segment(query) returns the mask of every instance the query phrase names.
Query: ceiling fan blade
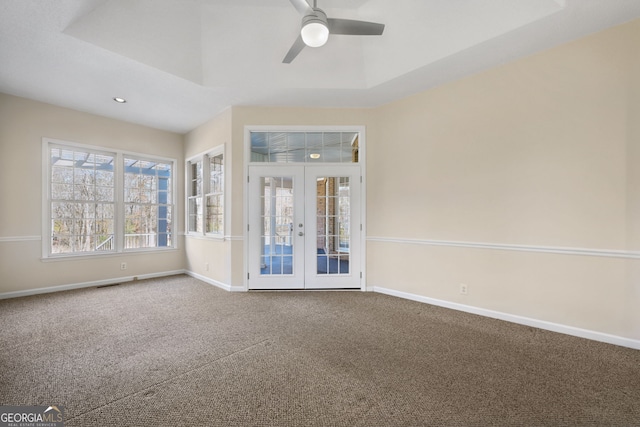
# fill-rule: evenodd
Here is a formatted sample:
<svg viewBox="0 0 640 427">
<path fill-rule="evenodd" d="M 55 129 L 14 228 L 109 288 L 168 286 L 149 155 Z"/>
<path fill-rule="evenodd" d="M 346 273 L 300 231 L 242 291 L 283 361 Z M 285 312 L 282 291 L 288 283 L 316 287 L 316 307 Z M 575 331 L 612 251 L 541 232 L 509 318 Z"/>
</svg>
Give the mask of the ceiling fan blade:
<svg viewBox="0 0 640 427">
<path fill-rule="evenodd" d="M 293 61 L 306 45 L 303 40 L 301 36 L 298 36 L 298 37 L 288 52 L 283 60 L 283 63 L 289 64 Z"/>
<path fill-rule="evenodd" d="M 382 35 L 382 34 L 386 25 L 377 23 L 346 19 L 327 18 L 330 34 L 349 35 Z"/>
<path fill-rule="evenodd" d="M 295 7 L 298 12 L 303 15 L 307 15 L 310 11 L 312 11 L 311 7 L 307 1 L 303 0 L 290 0 L 291 4 Z"/>
</svg>

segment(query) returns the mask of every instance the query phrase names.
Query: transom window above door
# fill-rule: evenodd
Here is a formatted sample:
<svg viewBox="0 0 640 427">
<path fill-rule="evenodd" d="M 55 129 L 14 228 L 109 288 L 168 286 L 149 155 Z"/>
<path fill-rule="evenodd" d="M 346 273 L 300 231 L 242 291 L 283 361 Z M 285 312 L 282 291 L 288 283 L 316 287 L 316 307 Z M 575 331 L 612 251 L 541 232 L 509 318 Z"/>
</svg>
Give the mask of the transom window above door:
<svg viewBox="0 0 640 427">
<path fill-rule="evenodd" d="M 286 163 L 359 163 L 359 132 L 280 132 L 250 131 L 251 162 Z"/>
</svg>

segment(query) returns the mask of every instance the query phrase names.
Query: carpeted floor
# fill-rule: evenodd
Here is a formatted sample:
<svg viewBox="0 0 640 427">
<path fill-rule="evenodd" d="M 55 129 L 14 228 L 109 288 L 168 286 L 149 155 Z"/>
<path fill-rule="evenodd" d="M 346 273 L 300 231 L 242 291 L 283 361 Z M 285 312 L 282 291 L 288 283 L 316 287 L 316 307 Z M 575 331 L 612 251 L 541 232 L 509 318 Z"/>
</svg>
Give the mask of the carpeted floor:
<svg viewBox="0 0 640 427">
<path fill-rule="evenodd" d="M 640 352 L 373 293 L 351 292 L 298 292 L 228 293 L 186 276 L 174 277 L 0 301 L 0 405 L 64 405 L 67 426 L 540 426 L 640 426 Z"/>
</svg>

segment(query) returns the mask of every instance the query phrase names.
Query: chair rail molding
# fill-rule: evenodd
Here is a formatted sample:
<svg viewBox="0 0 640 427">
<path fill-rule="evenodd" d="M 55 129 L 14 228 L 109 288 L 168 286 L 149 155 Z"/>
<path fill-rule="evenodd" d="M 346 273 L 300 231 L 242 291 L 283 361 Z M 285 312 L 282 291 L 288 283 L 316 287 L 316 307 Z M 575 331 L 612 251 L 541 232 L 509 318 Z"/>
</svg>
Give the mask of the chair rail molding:
<svg viewBox="0 0 640 427">
<path fill-rule="evenodd" d="M 39 241 L 43 238 L 40 236 L 9 236 L 5 237 L 0 237 L 0 242 L 15 242 L 34 241 Z"/>
<path fill-rule="evenodd" d="M 640 259 L 640 252 L 619 250 L 603 249 L 581 248 L 549 246 L 541 246 L 477 242 L 438 240 L 402 238 L 395 238 L 370 236 L 365 240 L 368 242 L 375 242 L 416 245 L 431 246 L 459 247 L 466 248 L 484 249 L 508 251 L 533 252 L 542 253 L 572 255 L 621 258 L 630 259 Z"/>
</svg>

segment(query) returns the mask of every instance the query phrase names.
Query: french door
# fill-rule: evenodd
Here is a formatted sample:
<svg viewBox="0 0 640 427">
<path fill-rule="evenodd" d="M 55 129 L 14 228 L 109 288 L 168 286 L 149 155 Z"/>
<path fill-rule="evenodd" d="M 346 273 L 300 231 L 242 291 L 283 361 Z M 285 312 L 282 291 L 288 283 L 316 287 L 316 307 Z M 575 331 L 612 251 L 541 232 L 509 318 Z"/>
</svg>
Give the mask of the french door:
<svg viewBox="0 0 640 427">
<path fill-rule="evenodd" d="M 249 289 L 339 289 L 361 287 L 360 249 L 361 241 L 360 193 L 361 185 L 359 165 L 322 166 L 318 165 L 271 165 L 267 166 L 249 166 L 249 184 L 248 279 Z"/>
</svg>

